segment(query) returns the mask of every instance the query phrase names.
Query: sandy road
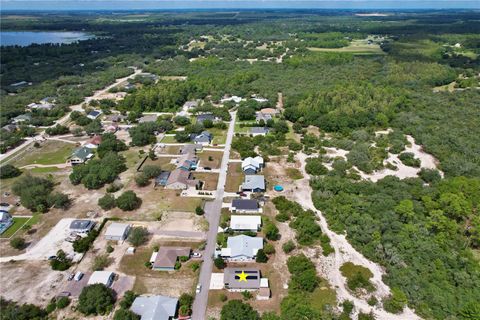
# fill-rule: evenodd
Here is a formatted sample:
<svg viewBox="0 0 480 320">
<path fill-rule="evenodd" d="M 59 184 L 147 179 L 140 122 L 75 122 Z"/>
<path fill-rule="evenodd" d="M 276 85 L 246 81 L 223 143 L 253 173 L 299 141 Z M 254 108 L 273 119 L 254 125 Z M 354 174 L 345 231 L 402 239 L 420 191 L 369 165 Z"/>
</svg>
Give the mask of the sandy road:
<svg viewBox="0 0 480 320">
<path fill-rule="evenodd" d="M 344 235 L 340 235 L 330 230 L 327 222 L 321 211 L 317 210 L 314 205 L 311 196 L 312 190 L 309 184 L 309 176 L 305 170 L 307 155 L 300 153 L 297 156 L 301 163 L 301 171 L 305 178 L 296 181 L 297 191 L 293 193 L 294 198 L 306 209 L 311 209 L 317 214 L 322 232 L 330 238 L 331 244 L 336 253 L 327 257 L 320 256 L 317 264 L 317 268 L 321 274 L 325 276 L 331 285 L 335 288 L 338 301 L 351 300 L 355 306 L 355 313 L 361 312 L 366 313 L 373 312 L 377 319 L 408 320 L 420 319 L 412 310 L 406 307 L 403 313 L 397 315 L 386 312 L 383 308 L 370 306 L 366 301 L 353 295 L 346 287 L 346 280 L 342 275 L 339 268 L 346 262 L 350 262 L 367 268 L 373 273 L 372 282 L 377 289 L 374 294 L 379 301 L 390 294 L 390 288 L 382 281 L 382 277 L 385 273 L 382 267 L 366 258 L 349 243 Z"/>
</svg>

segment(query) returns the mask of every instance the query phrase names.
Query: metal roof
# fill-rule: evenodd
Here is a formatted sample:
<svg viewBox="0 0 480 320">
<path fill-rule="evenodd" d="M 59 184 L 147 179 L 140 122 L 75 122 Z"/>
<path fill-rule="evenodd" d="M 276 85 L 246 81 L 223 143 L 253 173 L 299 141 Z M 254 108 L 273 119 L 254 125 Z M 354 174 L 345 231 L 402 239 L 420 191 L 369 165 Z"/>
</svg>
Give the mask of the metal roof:
<svg viewBox="0 0 480 320">
<path fill-rule="evenodd" d="M 135 299 L 130 309 L 133 312 L 141 316 L 141 320 L 169 320 L 170 318 L 175 316 L 178 303 L 178 299 L 164 296 L 156 295 L 158 296 L 140 296 Z"/>
</svg>

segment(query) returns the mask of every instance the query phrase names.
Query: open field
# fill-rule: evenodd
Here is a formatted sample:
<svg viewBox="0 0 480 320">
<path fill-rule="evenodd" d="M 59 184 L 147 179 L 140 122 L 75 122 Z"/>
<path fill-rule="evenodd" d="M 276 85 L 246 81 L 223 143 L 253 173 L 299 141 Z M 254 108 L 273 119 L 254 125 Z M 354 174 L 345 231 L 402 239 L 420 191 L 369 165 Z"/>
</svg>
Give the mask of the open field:
<svg viewBox="0 0 480 320">
<path fill-rule="evenodd" d="M 382 50 L 378 44 L 368 44 L 366 40 L 352 40 L 349 46 L 340 48 L 316 48 L 310 47 L 309 50 L 316 52 L 336 52 L 351 53 L 357 55 L 382 55 L 386 54 Z"/>
<path fill-rule="evenodd" d="M 217 169 L 220 168 L 221 160 L 222 160 L 223 152 L 218 151 L 203 151 L 197 155 L 200 161 L 200 166 L 203 167 L 209 167 L 213 169 Z"/>
<path fill-rule="evenodd" d="M 229 163 L 228 166 L 228 170 L 225 188 L 225 191 L 230 192 L 235 192 L 239 191 L 239 186 L 242 184 L 244 177 L 241 167 L 241 163 Z"/>
<path fill-rule="evenodd" d="M 213 139 L 212 144 L 225 144 L 226 140 L 226 138 L 227 130 L 214 128 L 209 128 L 211 129 L 206 129 L 213 135 Z"/>
<path fill-rule="evenodd" d="M 203 189 L 205 190 L 212 191 L 216 190 L 218 181 L 219 175 L 218 173 L 196 172 L 193 172 L 193 177 L 195 177 L 195 179 L 203 181 L 204 183 Z"/>
<path fill-rule="evenodd" d="M 60 164 L 65 163 L 68 157 L 72 152 L 76 145 L 59 141 L 49 141 L 42 143 L 40 148 L 34 148 L 32 152 L 25 153 L 15 161 L 15 166 L 20 167 L 31 164 L 43 164 L 41 165 Z"/>
</svg>

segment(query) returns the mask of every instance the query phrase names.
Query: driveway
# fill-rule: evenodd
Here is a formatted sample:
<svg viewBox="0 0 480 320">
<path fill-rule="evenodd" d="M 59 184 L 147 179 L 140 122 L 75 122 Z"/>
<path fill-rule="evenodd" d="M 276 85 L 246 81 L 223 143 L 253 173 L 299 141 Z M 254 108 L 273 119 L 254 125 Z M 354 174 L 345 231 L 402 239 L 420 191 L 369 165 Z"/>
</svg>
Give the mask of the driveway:
<svg viewBox="0 0 480 320">
<path fill-rule="evenodd" d="M 73 253 L 75 256 L 74 260 L 78 259 L 81 255 L 74 253 L 72 244 L 64 240 L 70 232 L 69 229 L 70 223 L 75 219 L 71 218 L 64 218 L 59 221 L 43 238 L 30 248 L 27 248 L 25 253 L 15 256 L 1 257 L 0 262 L 4 262 L 12 260 L 46 260 L 50 255 L 55 255 L 58 250 L 61 249 L 68 255 Z"/>
<path fill-rule="evenodd" d="M 219 175 L 215 200 L 206 203 L 205 207 L 206 217 L 209 222 L 209 229 L 207 235 L 207 242 L 204 254 L 204 261 L 201 267 L 199 282 L 202 286 L 202 289 L 200 293 L 196 294 L 192 309 L 192 320 L 201 320 L 205 319 L 208 300 L 208 288 L 210 288 L 210 282 L 212 274 L 213 260 L 212 258 L 214 253 L 222 205 L 226 180 L 228 164 L 230 156 L 230 151 L 234 133 L 234 127 L 236 116 L 236 112 L 231 112 L 232 117 L 228 129 L 226 142 Z"/>
</svg>

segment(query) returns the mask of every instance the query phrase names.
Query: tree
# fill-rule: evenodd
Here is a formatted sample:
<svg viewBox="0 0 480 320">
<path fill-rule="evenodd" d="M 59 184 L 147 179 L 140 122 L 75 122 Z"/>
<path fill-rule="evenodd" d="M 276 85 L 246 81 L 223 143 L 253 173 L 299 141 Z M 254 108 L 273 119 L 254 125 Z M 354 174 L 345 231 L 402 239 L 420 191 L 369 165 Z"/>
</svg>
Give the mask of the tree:
<svg viewBox="0 0 480 320">
<path fill-rule="evenodd" d="M 278 240 L 280 237 L 279 230 L 277 226 L 273 223 L 270 221 L 269 221 L 265 223 L 264 228 L 264 232 L 267 239 L 272 240 Z"/>
<path fill-rule="evenodd" d="M 142 170 L 143 173 L 150 179 L 156 177 L 161 174 L 162 170 L 161 167 L 154 165 L 145 165 Z"/>
<path fill-rule="evenodd" d="M 252 108 L 244 106 L 240 107 L 238 109 L 237 115 L 240 121 L 255 120 L 256 111 Z"/>
<path fill-rule="evenodd" d="M 190 124 L 190 119 L 188 117 L 180 116 L 176 116 L 174 119 L 175 124 L 179 125 L 180 126 L 185 126 L 189 124 Z"/>
<path fill-rule="evenodd" d="M 128 149 L 127 145 L 122 141 L 117 139 L 117 137 L 112 133 L 106 133 L 102 135 L 102 140 L 100 144 L 97 149 L 97 153 L 100 158 L 102 158 L 109 152 L 119 152 L 124 151 Z"/>
<path fill-rule="evenodd" d="M 95 256 L 92 266 L 92 270 L 95 271 L 101 271 L 103 270 L 111 264 L 112 260 L 108 255 L 109 254 L 103 254 L 101 255 Z"/>
<path fill-rule="evenodd" d="M 121 308 L 125 309 L 129 309 L 138 295 L 134 292 L 130 290 L 129 290 L 127 291 L 126 291 L 123 298 L 120 302 L 120 304 Z"/>
<path fill-rule="evenodd" d="M 124 211 L 131 211 L 137 209 L 141 204 L 141 199 L 137 197 L 137 195 L 132 191 L 130 190 L 123 193 L 115 200 L 117 207 Z"/>
<path fill-rule="evenodd" d="M 204 128 L 209 129 L 207 128 L 212 128 L 214 125 L 213 121 L 210 119 L 205 119 L 202 123 L 204 127 Z"/>
<path fill-rule="evenodd" d="M 224 260 L 222 259 L 224 258 L 218 257 L 214 259 L 214 264 L 216 268 L 221 269 L 225 268 L 226 265 Z"/>
<path fill-rule="evenodd" d="M 62 249 L 58 250 L 55 258 L 51 260 L 50 259 L 50 264 L 53 270 L 62 271 L 69 269 L 72 264 L 72 260 L 67 257 L 65 252 Z"/>
<path fill-rule="evenodd" d="M 49 206 L 48 202 L 48 198 L 54 187 L 53 182 L 49 180 L 38 177 L 34 177 L 27 175 L 19 178 L 13 185 L 12 189 L 14 193 L 20 197 L 20 201 L 24 207 L 34 211 L 46 212 L 50 206 Z"/>
<path fill-rule="evenodd" d="M 243 302 L 239 300 L 230 300 L 222 307 L 221 314 L 221 320 L 259 320 L 261 319 L 257 311 L 253 309 L 250 305 Z"/>
<path fill-rule="evenodd" d="M 113 320 L 139 320 L 142 318 L 131 310 L 120 308 L 122 309 L 117 310 L 114 315 Z"/>
<path fill-rule="evenodd" d="M 71 202 L 68 196 L 68 195 L 56 192 L 48 195 L 46 200 L 48 208 L 49 207 L 60 208 L 65 210 L 69 207 Z"/>
<path fill-rule="evenodd" d="M 285 253 L 289 253 L 294 250 L 296 246 L 295 247 L 295 243 L 291 240 L 290 240 L 286 242 L 282 245 L 282 248 Z"/>
<path fill-rule="evenodd" d="M 323 165 L 322 160 L 321 158 L 308 158 L 307 161 L 305 168 L 306 172 L 311 175 L 324 175 L 328 173 L 328 169 Z"/>
<path fill-rule="evenodd" d="M 143 173 L 140 173 L 135 175 L 135 181 L 137 186 L 142 187 L 147 186 L 149 183 L 150 182 L 148 177 L 147 175 Z"/>
<path fill-rule="evenodd" d="M 10 242 L 11 247 L 16 248 L 14 249 L 22 250 L 25 246 L 26 243 L 24 239 L 20 237 L 15 237 L 11 239 Z"/>
<path fill-rule="evenodd" d="M 395 212 L 399 215 L 404 222 L 410 221 L 414 216 L 415 215 L 413 203 L 412 201 L 408 199 L 404 199 L 394 208 Z"/>
<path fill-rule="evenodd" d="M 143 227 L 134 227 L 130 232 L 129 236 L 128 237 L 128 242 L 134 246 L 137 247 L 144 244 L 147 241 L 149 233 L 147 229 Z"/>
<path fill-rule="evenodd" d="M 393 313 L 398 313 L 402 312 L 404 307 L 407 303 L 407 298 L 405 294 L 400 289 L 396 288 L 392 288 L 391 293 L 393 294 L 384 300 L 383 305 L 386 311 Z"/>
<path fill-rule="evenodd" d="M 203 215 L 205 212 L 203 208 L 199 206 L 197 206 L 195 210 L 195 213 L 198 215 Z"/>
<path fill-rule="evenodd" d="M 460 315 L 461 319 L 467 320 L 471 320 L 480 319 L 480 302 L 478 301 L 473 301 L 473 302 L 466 303 L 462 309 L 461 308 Z"/>
<path fill-rule="evenodd" d="M 190 134 L 186 132 L 177 132 L 174 137 L 177 142 L 181 143 L 185 143 L 190 141 Z"/>
<path fill-rule="evenodd" d="M 70 131 L 68 127 L 57 124 L 55 127 L 52 127 L 48 128 L 45 130 L 46 134 L 50 135 L 51 136 L 60 135 L 69 133 Z"/>
<path fill-rule="evenodd" d="M 109 288 L 102 284 L 93 284 L 83 288 L 79 298 L 77 309 L 79 311 L 85 315 L 104 315 L 111 311 L 115 302 L 115 294 L 113 290 Z"/>
<path fill-rule="evenodd" d="M 256 262 L 259 263 L 266 263 L 268 260 L 268 258 L 263 249 L 259 249 L 257 252 L 256 257 Z"/>
<path fill-rule="evenodd" d="M 30 304 L 25 304 L 19 305 L 15 302 L 6 300 L 0 297 L 0 307 L 1 311 L 0 318 L 3 320 L 42 320 L 47 319 L 47 312 L 43 309 L 37 306 Z"/>
<path fill-rule="evenodd" d="M 426 182 L 427 183 L 433 183 L 441 180 L 441 176 L 438 170 L 432 169 L 422 168 L 418 174 L 420 178 Z"/>
<path fill-rule="evenodd" d="M 67 297 L 61 297 L 57 299 L 56 304 L 56 305 L 58 309 L 62 309 L 66 307 L 70 304 L 70 299 Z"/>
<path fill-rule="evenodd" d="M 0 168 L 0 179 L 5 179 L 12 178 L 18 176 L 22 173 L 21 170 L 10 164 L 7 164 L 1 167 Z"/>
<path fill-rule="evenodd" d="M 275 249 L 273 245 L 270 243 L 266 243 L 264 246 L 263 250 L 265 254 L 270 255 L 275 253 Z"/>
<path fill-rule="evenodd" d="M 99 206 L 104 210 L 109 210 L 115 207 L 115 199 L 113 195 L 106 193 L 103 197 L 99 198 L 98 203 Z"/>
<path fill-rule="evenodd" d="M 84 129 L 86 133 L 90 135 L 95 134 L 100 134 L 103 130 L 101 123 L 99 120 L 96 120 L 92 121 L 88 124 L 84 126 Z"/>
</svg>

